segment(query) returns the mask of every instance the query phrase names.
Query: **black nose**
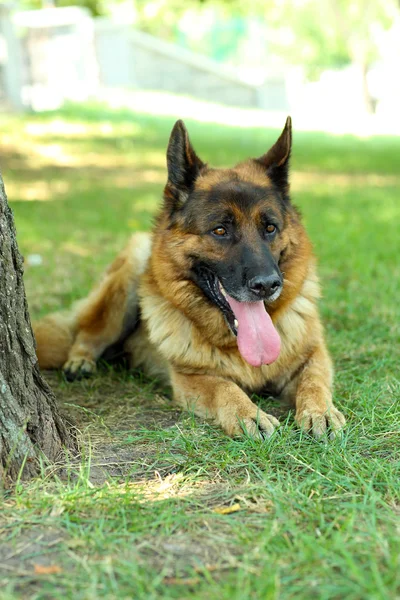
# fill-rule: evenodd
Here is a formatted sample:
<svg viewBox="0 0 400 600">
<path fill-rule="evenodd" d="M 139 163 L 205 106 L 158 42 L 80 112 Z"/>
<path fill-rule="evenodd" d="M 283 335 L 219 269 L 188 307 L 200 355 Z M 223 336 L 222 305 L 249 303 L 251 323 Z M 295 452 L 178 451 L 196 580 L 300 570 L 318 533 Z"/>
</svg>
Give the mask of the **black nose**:
<svg viewBox="0 0 400 600">
<path fill-rule="evenodd" d="M 268 276 L 259 275 L 254 277 L 248 281 L 248 288 L 256 295 L 261 299 L 265 299 L 266 300 L 277 293 L 282 287 L 282 283 L 280 278 L 277 274 L 273 274 Z"/>
</svg>

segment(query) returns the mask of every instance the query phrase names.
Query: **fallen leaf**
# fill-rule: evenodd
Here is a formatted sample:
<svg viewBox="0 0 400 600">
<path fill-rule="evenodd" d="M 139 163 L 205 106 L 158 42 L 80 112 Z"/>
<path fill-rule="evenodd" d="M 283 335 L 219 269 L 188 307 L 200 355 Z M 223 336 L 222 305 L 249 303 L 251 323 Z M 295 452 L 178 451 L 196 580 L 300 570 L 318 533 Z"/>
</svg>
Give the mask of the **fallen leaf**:
<svg viewBox="0 0 400 600">
<path fill-rule="evenodd" d="M 223 566 L 206 564 L 205 565 L 196 567 L 194 567 L 194 571 L 197 573 L 202 574 L 206 571 L 208 572 L 212 572 L 223 569 L 224 568 Z"/>
<path fill-rule="evenodd" d="M 69 253 L 73 254 L 78 256 L 85 257 L 90 255 L 90 251 L 89 249 L 76 244 L 69 242 L 67 242 L 62 245 L 62 249 Z"/>
<path fill-rule="evenodd" d="M 238 503 L 236 503 L 230 506 L 223 506 L 215 507 L 213 510 L 215 513 L 223 515 L 229 514 L 237 512 L 241 510 L 241 505 Z"/>
<path fill-rule="evenodd" d="M 251 512 L 258 513 L 268 513 L 272 511 L 274 507 L 274 505 L 271 501 L 267 500 L 262 500 L 255 497 L 249 497 L 247 498 L 243 496 L 236 496 L 235 500 L 242 503 L 244 509 Z"/>
<path fill-rule="evenodd" d="M 34 566 L 34 570 L 35 574 L 41 575 L 58 574 L 62 572 L 62 568 L 60 566 L 54 565 L 43 565 L 35 564 Z"/>
</svg>

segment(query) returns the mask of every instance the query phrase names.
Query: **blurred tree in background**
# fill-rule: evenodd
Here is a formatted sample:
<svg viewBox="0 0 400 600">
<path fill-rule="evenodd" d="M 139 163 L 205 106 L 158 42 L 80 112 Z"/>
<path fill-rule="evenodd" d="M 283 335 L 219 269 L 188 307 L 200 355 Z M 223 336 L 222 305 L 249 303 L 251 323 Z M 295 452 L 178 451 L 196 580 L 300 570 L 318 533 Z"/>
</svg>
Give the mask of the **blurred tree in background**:
<svg viewBox="0 0 400 600">
<path fill-rule="evenodd" d="M 106 0 L 20 0 L 15 5 L 20 9 L 39 9 L 53 7 L 75 6 L 85 8 L 89 11 L 92 16 L 101 16 L 107 14 L 107 5 L 111 3 Z"/>
</svg>

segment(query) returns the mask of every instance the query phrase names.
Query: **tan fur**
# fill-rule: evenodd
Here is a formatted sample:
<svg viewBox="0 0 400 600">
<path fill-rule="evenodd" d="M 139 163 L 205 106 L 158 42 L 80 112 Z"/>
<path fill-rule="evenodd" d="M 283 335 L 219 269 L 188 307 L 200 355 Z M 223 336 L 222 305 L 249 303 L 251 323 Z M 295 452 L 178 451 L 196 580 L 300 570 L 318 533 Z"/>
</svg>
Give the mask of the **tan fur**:
<svg viewBox="0 0 400 600">
<path fill-rule="evenodd" d="M 344 425 L 344 418 L 332 403 L 333 368 L 326 347 L 317 305 L 320 291 L 311 245 L 295 211 L 289 214 L 281 235 L 272 245 L 272 251 L 283 256 L 284 287 L 280 298 L 268 309 L 281 338 L 281 354 L 272 365 L 253 367 L 240 356 L 235 337 L 227 325 L 220 309 L 204 299 L 202 291 L 184 274 L 188 268 L 188 257 L 194 250 L 206 254 L 213 251 L 208 240 L 182 232 L 179 226 L 169 228 L 167 215 L 162 212 L 152 234 L 135 234 L 125 249 L 115 260 L 100 283 L 78 309 L 67 317 L 53 315 L 35 324 L 39 363 L 44 369 L 64 366 L 65 372 L 88 374 L 95 369 L 96 361 L 106 349 L 122 337 L 127 323 L 135 321 L 140 303 L 141 325 L 123 342 L 132 366 L 172 384 L 175 402 L 200 416 L 213 419 L 231 436 L 245 431 L 253 437 L 269 436 L 278 424 L 275 418 L 261 411 L 247 395 L 271 386 L 295 406 L 297 423 L 317 436 L 323 435 L 329 426 L 333 436 Z M 230 170 L 204 170 L 196 183 L 196 188 L 206 190 L 218 183 L 236 178 L 268 187 L 269 181 L 258 164 L 242 163 Z M 165 194 L 167 201 L 174 198 L 168 183 Z"/>
<path fill-rule="evenodd" d="M 68 358 L 69 351 L 73 343 L 77 328 L 76 315 L 72 312 L 70 313 L 58 313 L 48 316 L 37 322 L 33 322 L 33 328 L 35 336 L 37 348 L 37 356 L 41 368 L 46 369 L 50 369 L 59 368 L 64 365 Z"/>
</svg>

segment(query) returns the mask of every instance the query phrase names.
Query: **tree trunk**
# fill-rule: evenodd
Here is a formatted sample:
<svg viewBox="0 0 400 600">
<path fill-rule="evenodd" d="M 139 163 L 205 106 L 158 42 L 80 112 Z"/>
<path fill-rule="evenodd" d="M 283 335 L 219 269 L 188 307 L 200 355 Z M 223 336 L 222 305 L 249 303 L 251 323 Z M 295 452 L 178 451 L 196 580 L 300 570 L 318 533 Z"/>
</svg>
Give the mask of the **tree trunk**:
<svg viewBox="0 0 400 600">
<path fill-rule="evenodd" d="M 0 487 L 20 477 L 25 479 L 36 474 L 38 470 L 38 456 L 43 455 L 52 462 L 59 456 L 64 446 L 70 446 L 69 435 L 56 407 L 54 395 L 40 373 L 35 351 L 35 344 L 30 322 L 23 281 L 23 260 L 18 250 L 12 212 L 8 205 L 2 179 L 0 175 Z"/>
</svg>

